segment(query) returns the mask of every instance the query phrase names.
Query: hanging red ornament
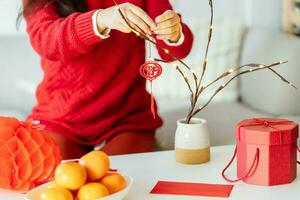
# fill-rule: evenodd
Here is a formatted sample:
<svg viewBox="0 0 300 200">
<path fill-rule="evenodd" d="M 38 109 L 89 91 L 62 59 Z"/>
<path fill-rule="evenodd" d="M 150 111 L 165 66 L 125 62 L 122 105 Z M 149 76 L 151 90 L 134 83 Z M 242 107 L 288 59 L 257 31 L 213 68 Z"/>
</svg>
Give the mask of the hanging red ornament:
<svg viewBox="0 0 300 200">
<path fill-rule="evenodd" d="M 61 155 L 58 147 L 53 140 L 43 128 L 45 128 L 37 121 L 29 120 L 25 122 L 21 122 L 14 118 L 4 117 L 0 117 L 0 160 L 4 162 L 0 162 L 0 187 L 6 189 L 22 191 L 26 191 L 38 185 L 46 182 L 53 178 L 53 174 L 56 167 L 61 161 Z"/>
<path fill-rule="evenodd" d="M 162 74 L 162 69 L 161 65 L 154 61 L 146 61 L 140 68 L 140 73 L 146 80 L 150 81 L 151 99 L 151 111 L 153 115 L 153 118 L 156 119 L 156 115 L 155 108 L 154 98 L 152 92 L 152 81 L 154 80 Z"/>
<path fill-rule="evenodd" d="M 146 61 L 140 68 L 140 74 L 147 80 L 152 81 L 154 80 L 162 74 L 162 67 L 157 62 L 153 61 Z"/>
</svg>

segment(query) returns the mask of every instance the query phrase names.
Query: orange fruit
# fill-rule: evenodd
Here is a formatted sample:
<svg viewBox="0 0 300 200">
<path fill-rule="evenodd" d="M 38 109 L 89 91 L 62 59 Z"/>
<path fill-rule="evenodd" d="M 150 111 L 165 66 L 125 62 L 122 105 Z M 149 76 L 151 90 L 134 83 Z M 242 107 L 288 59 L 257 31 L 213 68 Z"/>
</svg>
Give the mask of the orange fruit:
<svg viewBox="0 0 300 200">
<path fill-rule="evenodd" d="M 58 188 L 62 186 L 60 186 L 54 181 L 53 181 L 49 183 L 47 187 L 48 188 Z"/>
<path fill-rule="evenodd" d="M 110 194 L 116 193 L 117 192 L 123 189 L 127 186 L 127 183 L 124 177 L 121 175 L 117 173 L 109 173 L 101 179 L 100 182 L 101 183 L 108 189 Z"/>
<path fill-rule="evenodd" d="M 48 188 L 53 188 L 64 189 L 66 189 L 60 186 L 54 181 L 53 181 L 49 183 L 47 187 Z M 77 190 L 74 190 L 70 191 L 73 196 L 73 197 L 77 196 Z"/>
<path fill-rule="evenodd" d="M 87 172 L 88 178 L 90 181 L 94 181 L 99 179 L 103 177 L 107 172 L 108 171 L 110 166 L 110 162 L 108 156 L 104 152 L 100 151 L 92 151 L 81 157 L 80 162 L 80 164 L 86 168 Z"/>
<path fill-rule="evenodd" d="M 72 190 L 76 190 L 80 188 L 81 186 L 85 184 L 87 178 L 87 174 L 85 168 L 78 163 L 76 162 L 67 162 L 59 164 L 55 171 L 55 181 L 59 186 Z"/>
<path fill-rule="evenodd" d="M 81 187 L 79 191 L 78 190 L 77 199 L 80 200 L 92 200 L 104 197 L 110 194 L 109 193 L 109 192 L 105 186 L 99 183 L 95 182 L 90 182 L 92 183 L 88 183 Z"/>
<path fill-rule="evenodd" d="M 73 197 L 70 191 L 64 188 L 60 187 L 61 188 L 47 188 L 42 191 L 41 192 L 39 195 L 39 200 L 73 200 Z"/>
</svg>

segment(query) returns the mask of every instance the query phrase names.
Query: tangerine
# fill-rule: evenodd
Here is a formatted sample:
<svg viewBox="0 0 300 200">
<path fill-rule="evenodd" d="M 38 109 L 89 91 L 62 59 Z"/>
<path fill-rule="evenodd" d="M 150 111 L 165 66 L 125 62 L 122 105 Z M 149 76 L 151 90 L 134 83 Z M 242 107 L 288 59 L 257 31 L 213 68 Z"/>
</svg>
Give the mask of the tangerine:
<svg viewBox="0 0 300 200">
<path fill-rule="evenodd" d="M 100 182 L 101 183 L 109 190 L 110 194 L 116 193 L 117 192 L 127 187 L 127 183 L 124 177 L 118 173 L 109 173 L 101 179 Z"/>
<path fill-rule="evenodd" d="M 79 189 L 77 196 L 78 200 L 92 200 L 104 197 L 110 194 L 107 188 L 102 184 L 95 182 L 91 182 L 86 184 Z"/>
<path fill-rule="evenodd" d="M 61 188 L 47 188 L 40 193 L 39 196 L 39 200 L 73 200 L 73 197 L 70 191 L 64 188 L 60 187 Z"/>
<path fill-rule="evenodd" d="M 87 173 L 84 167 L 79 164 L 80 163 L 74 162 L 66 162 L 58 165 L 55 171 L 55 181 L 59 186 L 72 190 L 76 190 L 80 188 L 86 181 L 87 177 Z"/>
<path fill-rule="evenodd" d="M 92 151 L 81 157 L 80 162 L 81 166 L 82 165 L 86 168 L 87 172 L 88 178 L 90 181 L 94 181 L 99 179 L 103 177 L 108 171 L 110 166 L 110 162 L 108 157 L 107 154 L 101 151 Z"/>
</svg>

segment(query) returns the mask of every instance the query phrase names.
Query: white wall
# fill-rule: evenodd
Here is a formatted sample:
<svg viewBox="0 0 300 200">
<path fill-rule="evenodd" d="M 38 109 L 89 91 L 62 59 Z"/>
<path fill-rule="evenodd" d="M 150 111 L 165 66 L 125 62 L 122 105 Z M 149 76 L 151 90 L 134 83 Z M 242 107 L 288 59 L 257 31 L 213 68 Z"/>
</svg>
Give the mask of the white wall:
<svg viewBox="0 0 300 200">
<path fill-rule="evenodd" d="M 280 31 L 281 27 L 281 0 L 214 0 L 215 12 L 217 17 L 231 17 L 240 18 L 250 27 L 269 30 L 274 31 Z M 20 5 L 20 0 L 0 0 L 0 34 L 20 34 L 16 30 L 15 26 L 15 22 Z M 182 13 L 184 17 L 208 17 L 208 5 L 207 0 L 170 0 L 174 5 L 175 9 Z M 21 29 L 24 34 L 24 22 Z"/>
<path fill-rule="evenodd" d="M 1 35 L 6 34 L 20 34 L 20 32 L 17 32 L 16 27 L 16 20 L 18 12 L 20 8 L 20 4 L 21 0 L 0 0 L 0 33 Z M 24 33 L 24 22 L 21 27 L 21 33 Z"/>
<path fill-rule="evenodd" d="M 250 23 L 251 26 L 259 28 L 265 28 L 271 30 L 277 30 L 275 31 L 281 30 L 282 20 L 282 3 L 281 5 L 282 0 L 245 0 L 243 1 L 247 1 L 250 6 L 248 13 L 249 13 Z"/>
</svg>

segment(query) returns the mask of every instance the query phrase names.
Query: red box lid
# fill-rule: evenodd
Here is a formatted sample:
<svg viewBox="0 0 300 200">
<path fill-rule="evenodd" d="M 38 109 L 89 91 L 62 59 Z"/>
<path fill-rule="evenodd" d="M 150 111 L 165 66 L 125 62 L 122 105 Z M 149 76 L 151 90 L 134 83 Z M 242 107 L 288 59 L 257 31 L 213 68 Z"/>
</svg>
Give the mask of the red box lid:
<svg viewBox="0 0 300 200">
<path fill-rule="evenodd" d="M 237 124 L 236 129 L 236 141 L 241 142 L 254 144 L 269 145 L 273 145 L 288 144 L 297 143 L 298 133 L 298 124 L 292 121 L 284 119 L 264 118 L 255 118 L 251 119 L 244 120 Z"/>
</svg>

